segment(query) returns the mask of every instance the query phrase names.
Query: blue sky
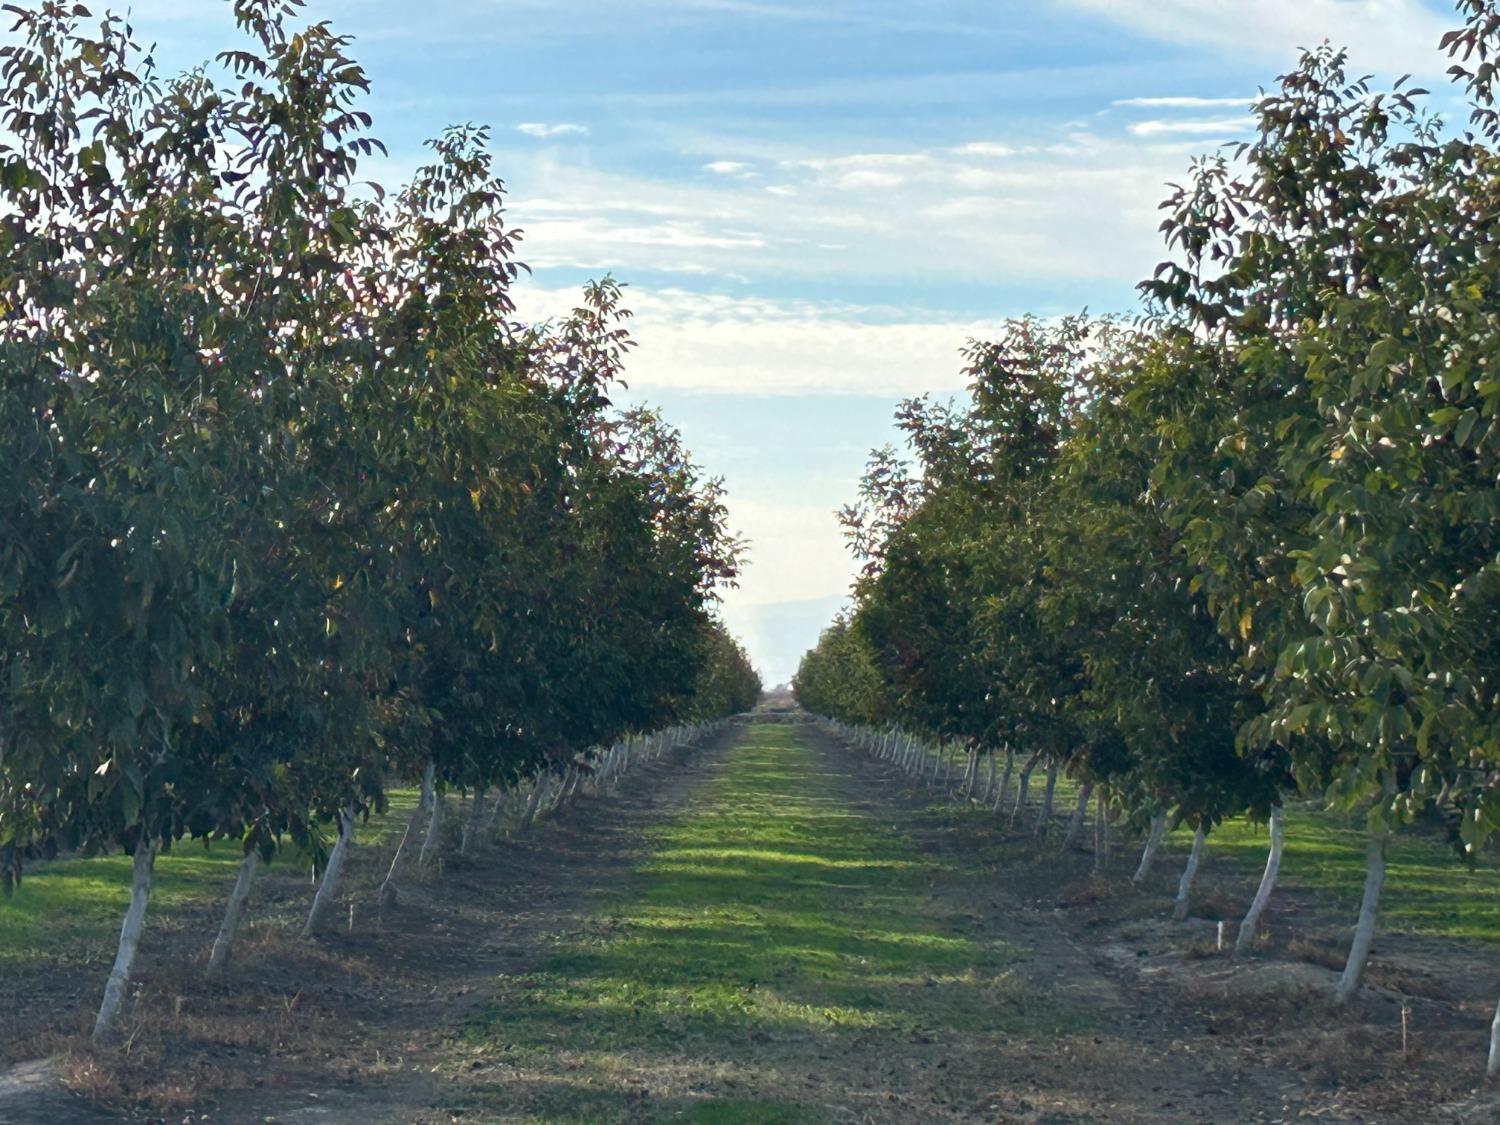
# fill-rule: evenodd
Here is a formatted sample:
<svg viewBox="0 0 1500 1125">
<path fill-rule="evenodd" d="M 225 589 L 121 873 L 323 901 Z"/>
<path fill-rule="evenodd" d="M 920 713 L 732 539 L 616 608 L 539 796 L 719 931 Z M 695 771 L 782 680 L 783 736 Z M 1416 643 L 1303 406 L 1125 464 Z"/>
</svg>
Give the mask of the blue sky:
<svg viewBox="0 0 1500 1125">
<path fill-rule="evenodd" d="M 1436 39 L 1455 22 L 1450 4 L 1416 0 L 907 0 L 428 0 L 310 0 L 309 12 L 350 34 L 375 87 L 368 106 L 391 155 L 368 172 L 392 184 L 421 159 L 421 141 L 452 122 L 488 123 L 533 277 L 520 297 L 523 310 L 538 317 L 566 310 L 578 283 L 609 271 L 630 284 L 637 340 L 629 396 L 663 405 L 707 468 L 726 477 L 736 522 L 754 543 L 750 567 L 724 608 L 770 681 L 786 679 L 845 588 L 851 571 L 831 513 L 851 496 L 867 450 L 888 440 L 891 408 L 906 394 L 959 391 L 957 350 L 1010 314 L 1130 310 L 1134 285 L 1159 259 L 1156 204 L 1193 155 L 1244 133 L 1249 99 L 1295 61 L 1298 47 L 1327 39 L 1350 47 L 1355 70 L 1388 77 L 1413 71 L 1449 106 Z M 234 41 L 227 5 L 210 0 L 135 0 L 134 24 L 167 66 L 187 65 Z"/>
</svg>

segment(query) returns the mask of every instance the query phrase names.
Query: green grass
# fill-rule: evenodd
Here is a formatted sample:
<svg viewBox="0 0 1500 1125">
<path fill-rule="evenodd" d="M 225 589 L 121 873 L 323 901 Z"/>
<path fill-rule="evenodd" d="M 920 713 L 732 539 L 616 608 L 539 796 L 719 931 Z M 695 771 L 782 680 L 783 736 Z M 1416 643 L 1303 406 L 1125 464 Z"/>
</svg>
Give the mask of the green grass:
<svg viewBox="0 0 1500 1125">
<path fill-rule="evenodd" d="M 547 1066 L 559 1051 L 568 1054 L 567 1081 L 546 1083 L 530 1097 L 535 1121 L 608 1121 L 630 1115 L 619 1075 L 627 1065 L 669 1071 L 690 1059 L 756 1068 L 791 1066 L 825 1052 L 957 1037 L 1051 1034 L 1087 1023 L 1088 1014 L 1059 1003 L 1036 1004 L 1013 970 L 1021 954 L 1011 947 L 969 936 L 973 923 L 927 893 L 934 879 L 965 877 L 918 853 L 907 839 L 848 805 L 817 752 L 796 740 L 791 727 L 753 725 L 700 795 L 692 814 L 657 830 L 652 851 L 588 931 L 562 945 L 537 971 L 502 979 L 500 997 L 471 1027 L 468 1051 L 497 1052 L 512 1064 Z M 662 1118 L 708 1122 L 797 1122 L 823 1119 L 792 1097 L 752 1101 L 688 1099 Z M 489 1094 L 508 1097 L 502 1084 Z"/>
<path fill-rule="evenodd" d="M 1500 943 L 1500 867 L 1492 853 L 1482 856 L 1473 870 L 1466 866 L 1447 843 L 1429 829 L 1409 829 L 1397 834 L 1388 851 L 1387 879 L 1383 889 L 1380 926 L 1384 931 Z M 1331 911 L 1354 917 L 1363 887 L 1366 839 L 1361 819 L 1298 804 L 1288 810 L 1284 853 L 1277 885 L 1289 890 L 1309 894 Z M 1258 879 L 1265 862 L 1268 839 L 1266 827 L 1239 820 L 1220 825 L 1210 836 L 1205 885 L 1211 885 L 1214 868 L 1226 868 L 1244 879 Z M 1168 837 L 1157 871 L 1175 871 L 1190 847 L 1191 832 L 1181 828 Z M 1055 794 L 1055 816 L 1061 819 L 1071 813 L 1077 798 L 1078 786 L 1060 775 Z M 1141 841 L 1130 841 L 1117 854 L 1114 865 L 1119 872 L 1136 861 Z M 1039 769 L 1032 777 L 1029 795 L 1032 813 L 1038 808 L 1046 778 Z M 1009 800 L 1014 799 L 1016 781 L 1013 776 Z"/>
<path fill-rule="evenodd" d="M 27 875 L 10 899 L 0 899 L 0 969 L 111 959 L 130 891 L 132 860 L 124 854 L 64 860 L 39 866 Z M 237 847 L 224 840 L 210 846 L 184 841 L 156 860 L 150 918 L 156 924 L 170 919 L 174 911 L 197 902 L 221 902 L 231 888 L 241 856 Z M 416 790 L 394 791 L 389 812 L 358 827 L 356 842 L 373 844 L 402 829 L 416 802 Z M 274 869 L 298 865 L 301 857 L 293 854 L 278 858 Z"/>
<path fill-rule="evenodd" d="M 1382 893 L 1381 926 L 1386 930 L 1449 938 L 1500 942 L 1500 882 L 1493 857 L 1485 856 L 1471 871 L 1438 836 L 1409 829 L 1395 836 L 1388 850 L 1387 879 Z M 1287 811 L 1284 852 L 1277 885 L 1312 894 L 1325 904 L 1354 918 L 1364 879 L 1366 836 L 1360 820 L 1322 811 L 1292 808 Z M 1256 876 L 1265 863 L 1266 829 L 1240 821 L 1223 825 L 1208 838 L 1212 852 L 1246 875 Z"/>
</svg>

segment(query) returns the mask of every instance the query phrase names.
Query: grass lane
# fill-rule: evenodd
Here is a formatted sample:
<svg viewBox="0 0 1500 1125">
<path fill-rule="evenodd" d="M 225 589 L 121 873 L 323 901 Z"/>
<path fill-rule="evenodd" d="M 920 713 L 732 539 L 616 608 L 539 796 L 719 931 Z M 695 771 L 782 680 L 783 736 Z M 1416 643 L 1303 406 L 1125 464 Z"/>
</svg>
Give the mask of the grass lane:
<svg viewBox="0 0 1500 1125">
<path fill-rule="evenodd" d="M 469 1092 L 454 1105 L 507 1111 L 506 1120 L 561 1122 L 670 1119 L 703 1122 L 795 1122 L 823 1120 L 815 1070 L 843 1071 L 857 1100 L 862 1081 L 851 1057 L 876 1068 L 911 1052 L 908 1045 L 964 1038 L 998 1044 L 1011 1035 L 1073 1031 L 1088 1021 L 1084 1011 L 1050 999 L 1044 1006 L 1012 971 L 1022 951 L 981 935 L 964 912 L 928 894 L 934 880 L 960 877 L 844 796 L 848 782 L 787 725 L 753 724 L 695 800 L 692 813 L 654 830 L 649 856 L 637 866 L 614 902 L 583 934 L 565 941 L 535 972 L 502 978 L 499 997 L 472 1025 L 454 1068 Z"/>
</svg>

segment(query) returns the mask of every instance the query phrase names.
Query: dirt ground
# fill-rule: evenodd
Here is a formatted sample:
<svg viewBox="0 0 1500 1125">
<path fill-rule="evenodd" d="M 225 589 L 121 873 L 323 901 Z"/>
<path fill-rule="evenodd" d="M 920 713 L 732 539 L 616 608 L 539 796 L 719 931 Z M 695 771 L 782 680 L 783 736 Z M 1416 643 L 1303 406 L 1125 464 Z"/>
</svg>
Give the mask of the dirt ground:
<svg viewBox="0 0 1500 1125">
<path fill-rule="evenodd" d="M 1088 1122 L 1500 1122 L 1500 1103 L 1476 1092 L 1495 976 L 1493 951 L 1419 939 L 1380 938 L 1366 996 L 1349 1012 L 1334 1012 L 1326 1001 L 1342 931 L 1315 906 L 1279 895 L 1266 947 L 1241 962 L 1216 954 L 1211 923 L 1165 923 L 1167 865 L 1153 888 L 1130 890 L 1126 854 L 1107 881 L 1091 876 L 1089 859 L 1005 838 L 992 816 L 943 804 L 873 760 L 800 726 L 849 812 L 900 832 L 933 861 L 931 878 L 910 909 L 958 917 L 968 938 L 1015 946 L 1027 1004 L 1089 1012 L 1088 1029 L 1054 1036 L 1020 1034 L 997 1051 L 989 1039 L 914 1035 L 897 1047 L 874 1036 L 834 1039 L 814 1057 L 777 1059 L 760 1074 L 732 1073 L 710 1052 L 683 1051 L 668 1068 L 653 1060 L 619 1076 L 643 1091 L 624 1121 L 758 1119 L 690 1115 L 691 1094 L 765 1079 L 800 1084 L 814 1120 L 883 1122 L 960 1121 L 1059 1125 Z M 649 827 L 691 810 L 741 731 L 732 728 L 709 744 L 642 767 L 611 794 L 584 798 L 558 820 L 467 861 L 450 861 L 440 879 L 404 884 L 399 904 L 382 912 L 373 905 L 385 862 L 373 852 L 359 858 L 350 884 L 354 929 L 311 945 L 294 939 L 308 887 L 292 875 L 267 877 L 256 890 L 257 923 L 224 984 L 207 985 L 200 971 L 217 904 L 148 942 L 128 1048 L 98 1055 L 77 1045 L 82 1010 L 100 982 L 37 977 L 5 984 L 14 1006 L 3 1018 L 10 1059 L 56 1052 L 56 1060 L 0 1073 L 0 1124 L 135 1121 L 410 1123 L 543 1120 L 501 1099 L 485 1105 L 453 1095 L 464 1084 L 455 1032 L 494 994 L 496 977 L 534 967 L 588 925 L 649 847 Z M 555 1081 L 569 1063 L 564 1051 L 527 1061 L 527 1084 Z"/>
</svg>

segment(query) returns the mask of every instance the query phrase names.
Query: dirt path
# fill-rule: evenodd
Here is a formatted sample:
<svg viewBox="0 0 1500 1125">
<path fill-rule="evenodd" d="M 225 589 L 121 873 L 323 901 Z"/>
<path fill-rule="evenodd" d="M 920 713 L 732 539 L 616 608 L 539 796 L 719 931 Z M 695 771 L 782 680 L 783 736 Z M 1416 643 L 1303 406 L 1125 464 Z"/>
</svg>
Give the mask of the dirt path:
<svg viewBox="0 0 1500 1125">
<path fill-rule="evenodd" d="M 615 794 L 587 801 L 563 819 L 405 891 L 400 908 L 316 948 L 270 940 L 245 956 L 228 988 L 193 992 L 148 975 L 146 993 L 198 1013 L 156 1044 L 156 1090 L 199 1068 L 197 1090 L 148 1120 L 433 1125 L 442 1122 L 993 1122 L 997 1123 L 1376 1122 L 1487 1120 L 1437 1108 L 1444 1092 L 1398 1083 L 1423 1068 L 1369 1049 L 1388 1071 L 1353 1068 L 1334 1040 L 1366 1034 L 1358 1016 L 1316 1038 L 1322 1015 L 1293 997 L 1281 1006 L 1235 1005 L 1134 965 L 1114 906 L 1089 907 L 1087 862 L 1005 836 L 991 815 L 950 805 L 806 725 L 757 722 L 632 776 Z M 0 1122 L 105 1121 L 36 1079 L 9 1103 L 0 1082 Z M 355 891 L 356 907 L 374 897 L 370 882 Z"/>
</svg>

